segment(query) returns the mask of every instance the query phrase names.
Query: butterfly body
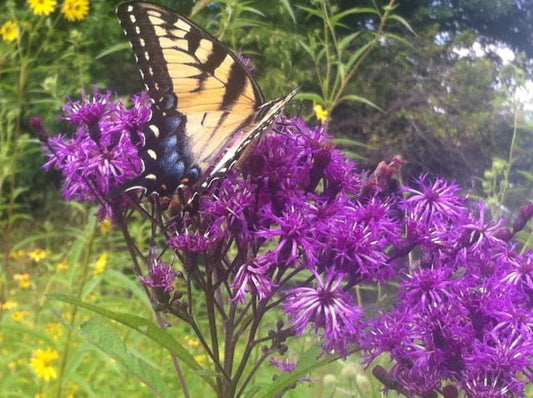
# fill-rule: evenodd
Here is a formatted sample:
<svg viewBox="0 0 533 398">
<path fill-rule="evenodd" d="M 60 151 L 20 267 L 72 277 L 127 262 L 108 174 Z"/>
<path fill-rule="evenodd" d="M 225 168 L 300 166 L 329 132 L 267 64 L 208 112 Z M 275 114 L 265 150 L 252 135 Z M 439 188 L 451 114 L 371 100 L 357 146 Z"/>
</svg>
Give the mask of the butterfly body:
<svg viewBox="0 0 533 398">
<path fill-rule="evenodd" d="M 283 98 L 265 103 L 261 90 L 237 56 L 211 35 L 181 15 L 155 4 L 140 2 L 128 2 L 120 5 L 116 11 L 123 28 L 131 43 L 146 89 L 153 102 L 151 119 L 144 128 L 145 144 L 141 152 L 144 169 L 140 176 L 129 183 L 126 189 L 141 188 L 148 194 L 171 195 L 179 185 L 197 185 L 197 191 L 205 188 L 239 162 L 243 160 L 250 151 L 250 147 L 275 121 L 289 100 L 295 95 L 296 91 Z"/>
</svg>

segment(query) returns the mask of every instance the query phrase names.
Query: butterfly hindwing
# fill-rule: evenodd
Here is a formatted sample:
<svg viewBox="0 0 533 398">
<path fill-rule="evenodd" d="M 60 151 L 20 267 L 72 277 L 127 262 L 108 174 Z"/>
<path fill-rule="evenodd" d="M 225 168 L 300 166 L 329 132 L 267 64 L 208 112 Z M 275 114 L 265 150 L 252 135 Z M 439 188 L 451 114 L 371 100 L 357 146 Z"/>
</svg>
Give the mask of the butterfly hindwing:
<svg viewBox="0 0 533 398">
<path fill-rule="evenodd" d="M 197 182 L 201 186 L 207 186 L 210 179 L 227 170 L 244 151 L 245 147 L 271 125 L 294 93 L 282 99 L 265 104 L 260 88 L 240 60 L 218 40 L 186 18 L 166 8 L 151 3 L 129 2 L 120 5 L 117 9 L 117 15 L 126 34 L 130 40 L 146 89 L 153 102 L 151 119 L 145 129 L 146 142 L 141 154 L 144 165 L 143 174 L 131 184 L 129 188 L 140 187 L 151 193 L 166 195 L 172 193 L 179 184 Z"/>
</svg>

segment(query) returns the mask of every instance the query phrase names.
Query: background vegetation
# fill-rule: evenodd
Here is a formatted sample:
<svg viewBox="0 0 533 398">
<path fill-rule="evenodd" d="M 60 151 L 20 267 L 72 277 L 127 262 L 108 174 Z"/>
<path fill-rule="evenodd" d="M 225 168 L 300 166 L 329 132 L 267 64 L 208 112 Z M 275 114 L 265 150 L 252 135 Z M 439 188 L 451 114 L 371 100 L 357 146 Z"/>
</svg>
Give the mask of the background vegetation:
<svg viewBox="0 0 533 398">
<path fill-rule="evenodd" d="M 424 171 L 458 180 L 465 188 L 487 200 L 495 214 L 510 217 L 532 196 L 533 129 L 531 93 L 533 20 L 531 0 L 466 0 L 378 2 L 364 1 L 244 1 L 195 2 L 162 0 L 158 2 L 191 17 L 234 50 L 252 58 L 255 74 L 268 99 L 286 94 L 288 87 L 301 86 L 304 93 L 288 111 L 316 123 L 327 122 L 330 134 L 363 166 L 372 169 L 379 162 L 400 154 L 406 163 L 401 172 L 404 180 Z M 151 306 L 129 271 L 129 260 L 118 232 L 107 224 L 97 225 L 93 209 L 61 200 L 57 175 L 43 173 L 40 147 L 29 126 L 29 116 L 42 115 L 50 130 L 67 134 L 67 126 L 57 118 L 66 96 L 76 97 L 93 85 L 114 90 L 125 96 L 142 89 L 134 59 L 113 12 L 120 1 L 91 1 L 87 14 L 70 19 L 62 1 L 43 1 L 53 5 L 52 11 L 39 13 L 32 2 L 9 0 L 0 4 L 0 153 L 0 341 L 3 355 L 0 361 L 0 396 L 100 396 L 104 390 L 119 396 L 152 396 L 140 381 L 133 381 L 119 357 L 112 360 L 92 344 L 90 332 L 81 333 L 77 325 L 95 316 L 86 311 L 47 300 L 45 294 L 63 292 L 114 310 L 150 316 Z M 314 386 L 300 385 L 299 389 L 311 388 L 313 396 L 378 396 L 380 386 L 352 360 L 327 367 L 312 375 Z M 110 324 L 110 336 L 119 336 L 131 355 L 159 370 L 164 383 L 177 390 L 165 353 L 138 335 Z M 200 362 L 205 359 L 187 330 L 177 325 L 171 329 Z M 275 372 L 266 368 L 255 383 L 267 383 Z M 200 380 L 190 391 L 194 397 L 206 391 Z M 317 119 L 312 100 L 322 108 L 322 120 Z M 142 222 L 137 233 L 144 234 Z"/>
</svg>

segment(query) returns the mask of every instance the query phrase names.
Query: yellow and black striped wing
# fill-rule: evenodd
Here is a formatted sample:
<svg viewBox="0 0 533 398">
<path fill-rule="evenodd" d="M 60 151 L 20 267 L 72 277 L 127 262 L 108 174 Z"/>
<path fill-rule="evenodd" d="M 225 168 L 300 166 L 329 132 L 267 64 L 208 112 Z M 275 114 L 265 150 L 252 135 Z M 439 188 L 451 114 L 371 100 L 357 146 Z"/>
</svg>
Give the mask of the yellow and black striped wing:
<svg viewBox="0 0 533 398">
<path fill-rule="evenodd" d="M 148 193 L 169 194 L 180 184 L 198 182 L 206 186 L 210 178 L 227 170 L 244 151 L 245 145 L 254 139 L 271 124 L 290 97 L 265 104 L 260 88 L 237 56 L 215 38 L 186 18 L 166 8 L 151 3 L 130 2 L 119 5 L 117 15 L 125 32 L 131 43 L 147 91 L 153 101 L 151 120 L 145 130 L 146 143 L 142 156 L 145 172 L 130 186 L 144 188 Z"/>
</svg>

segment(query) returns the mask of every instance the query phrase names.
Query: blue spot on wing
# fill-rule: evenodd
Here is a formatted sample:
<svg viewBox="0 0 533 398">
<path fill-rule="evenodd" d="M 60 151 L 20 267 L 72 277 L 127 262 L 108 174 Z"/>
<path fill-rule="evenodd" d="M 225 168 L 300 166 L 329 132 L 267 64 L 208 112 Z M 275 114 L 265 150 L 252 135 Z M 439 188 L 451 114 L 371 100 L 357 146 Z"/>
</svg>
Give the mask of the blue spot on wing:
<svg viewBox="0 0 533 398">
<path fill-rule="evenodd" d="M 180 149 L 178 145 L 178 139 L 176 135 L 168 135 L 162 139 L 161 144 L 163 150 L 163 154 L 160 160 L 160 165 L 163 170 L 165 175 L 173 179 L 178 180 L 184 176 L 186 167 L 183 156 L 180 156 Z"/>
</svg>

